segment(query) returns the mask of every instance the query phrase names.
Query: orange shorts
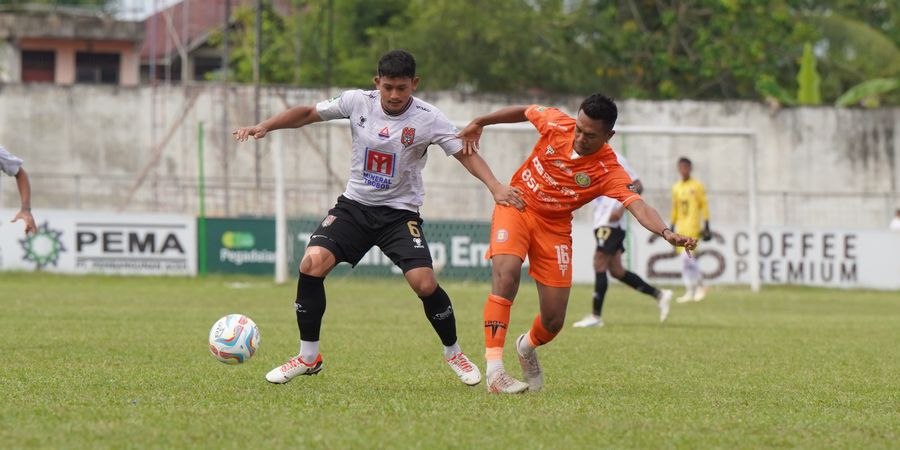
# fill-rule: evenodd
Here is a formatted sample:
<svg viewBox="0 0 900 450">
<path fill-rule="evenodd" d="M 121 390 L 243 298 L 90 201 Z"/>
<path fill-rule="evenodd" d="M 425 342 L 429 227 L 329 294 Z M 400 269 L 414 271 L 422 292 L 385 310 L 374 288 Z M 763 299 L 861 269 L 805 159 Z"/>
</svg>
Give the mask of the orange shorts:
<svg viewBox="0 0 900 450">
<path fill-rule="evenodd" d="M 553 287 L 571 287 L 572 272 L 571 263 L 571 249 L 572 243 L 570 219 L 552 221 L 528 212 L 521 212 L 513 207 L 496 205 L 494 210 L 492 220 L 490 246 L 486 254 L 486 259 L 496 255 L 516 255 L 524 261 L 527 255 L 530 264 L 529 275 L 542 284 Z"/>
</svg>

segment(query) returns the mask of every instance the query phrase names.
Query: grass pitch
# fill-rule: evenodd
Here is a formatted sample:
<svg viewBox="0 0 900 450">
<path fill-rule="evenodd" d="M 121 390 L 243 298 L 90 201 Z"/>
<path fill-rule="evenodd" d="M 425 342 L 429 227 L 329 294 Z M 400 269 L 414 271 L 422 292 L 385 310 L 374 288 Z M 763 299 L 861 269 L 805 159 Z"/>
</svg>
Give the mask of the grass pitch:
<svg viewBox="0 0 900 450">
<path fill-rule="evenodd" d="M 402 280 L 328 279 L 329 300 L 322 333 L 325 368 L 319 376 L 300 378 L 280 387 L 264 382 L 263 374 L 296 352 L 297 333 L 292 306 L 295 285 L 275 286 L 267 278 L 209 278 L 199 279 L 75 277 L 33 274 L 1 274 L 0 284 L 5 356 L 0 377 L 0 448 L 277 448 L 300 447 L 341 448 L 755 448 L 764 447 L 897 448 L 900 429 L 900 297 L 897 292 L 839 291 L 799 288 L 767 288 L 759 296 L 739 288 L 717 288 L 700 304 L 674 305 L 668 324 L 657 324 L 657 311 L 649 299 L 617 285 L 609 290 L 603 329 L 571 329 L 571 324 L 589 310 L 590 287 L 574 288 L 565 331 L 540 352 L 546 378 L 545 392 L 515 396 L 488 395 L 482 385 L 470 389 L 458 382 L 441 358 L 441 346 L 422 313 L 420 302 Z M 261 348 L 252 360 L 237 367 L 215 362 L 205 346 L 209 328 L 218 317 L 234 312 L 249 314 L 261 328 Z M 454 302 L 463 349 L 483 368 L 482 310 L 487 284 L 444 283 Z M 533 284 L 522 283 L 507 341 L 506 366 L 514 374 L 520 374 L 510 343 L 527 328 L 538 308 Z"/>
</svg>

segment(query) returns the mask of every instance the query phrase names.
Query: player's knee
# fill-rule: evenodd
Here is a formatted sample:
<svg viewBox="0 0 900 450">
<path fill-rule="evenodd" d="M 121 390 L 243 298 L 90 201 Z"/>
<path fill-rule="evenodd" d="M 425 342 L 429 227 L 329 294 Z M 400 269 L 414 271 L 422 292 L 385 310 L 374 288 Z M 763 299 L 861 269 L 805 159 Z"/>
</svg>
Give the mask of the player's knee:
<svg viewBox="0 0 900 450">
<path fill-rule="evenodd" d="M 626 272 L 624 268 L 622 267 L 611 267 L 610 270 L 610 274 L 615 278 L 621 281 L 624 277 Z"/>
<path fill-rule="evenodd" d="M 422 277 L 418 279 L 409 281 L 410 286 L 419 297 L 427 297 L 432 295 L 436 291 L 437 287 L 437 280 L 433 277 Z"/>
<path fill-rule="evenodd" d="M 544 328 L 548 331 L 552 333 L 559 333 L 562 329 L 564 325 L 565 318 L 565 314 L 563 314 L 554 316 L 542 314 L 541 319 L 541 323 Z"/>
<path fill-rule="evenodd" d="M 508 299 L 514 298 L 518 288 L 520 275 L 517 273 L 510 273 L 503 271 L 497 271 L 494 273 L 493 288 L 494 293 Z"/>
<path fill-rule="evenodd" d="M 333 258 L 328 251 L 318 247 L 313 248 L 308 248 L 301 261 L 299 271 L 304 274 L 316 277 L 324 277 L 330 270 L 333 265 Z"/>
</svg>

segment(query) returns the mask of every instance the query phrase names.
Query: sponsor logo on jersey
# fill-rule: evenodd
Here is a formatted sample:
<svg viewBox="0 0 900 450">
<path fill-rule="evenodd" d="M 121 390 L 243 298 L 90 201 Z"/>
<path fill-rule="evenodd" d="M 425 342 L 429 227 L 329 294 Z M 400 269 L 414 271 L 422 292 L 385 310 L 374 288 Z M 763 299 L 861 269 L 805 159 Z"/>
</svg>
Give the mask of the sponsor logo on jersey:
<svg viewBox="0 0 900 450">
<path fill-rule="evenodd" d="M 567 167 L 563 161 L 556 159 L 558 160 L 553 160 L 552 159 L 551 164 L 555 166 L 568 175 L 573 175 L 573 171 L 568 167 Z"/>
<path fill-rule="evenodd" d="M 588 174 L 584 172 L 580 172 L 575 175 L 574 180 L 577 185 L 581 187 L 587 187 L 591 184 L 591 180 Z"/>
<path fill-rule="evenodd" d="M 413 238 L 414 248 L 419 249 L 423 249 L 424 247 L 423 242 L 421 238 Z"/>
<path fill-rule="evenodd" d="M 422 110 L 426 112 L 431 112 L 431 109 L 424 107 L 420 105 L 416 104 L 415 107 L 418 109 Z"/>
<path fill-rule="evenodd" d="M 542 112 L 546 110 L 548 108 L 544 106 L 537 106 L 536 109 L 537 112 Z"/>
<path fill-rule="evenodd" d="M 365 157 L 365 165 L 363 175 L 365 183 L 378 189 L 389 189 L 391 186 L 391 179 L 394 175 L 396 160 L 395 154 L 378 150 L 367 147 Z"/>
<path fill-rule="evenodd" d="M 365 116 L 361 116 L 360 115 L 359 120 L 356 125 L 359 127 L 364 128 L 365 128 L 365 124 L 366 120 L 367 120 Z"/>
<path fill-rule="evenodd" d="M 321 226 L 323 227 L 327 227 L 334 223 L 334 222 L 337 218 L 333 215 L 329 215 L 322 221 Z"/>
<path fill-rule="evenodd" d="M 558 124 L 557 122 L 551 121 L 546 124 L 551 127 L 564 132 L 568 131 L 568 127 L 563 126 Z"/>
<path fill-rule="evenodd" d="M 405 146 L 409 146 L 414 142 L 415 134 L 415 128 L 411 127 L 406 127 L 402 130 L 401 143 Z"/>
<path fill-rule="evenodd" d="M 378 133 L 379 137 L 386 139 L 390 137 L 390 132 L 388 128 L 389 127 L 385 127 Z"/>
<path fill-rule="evenodd" d="M 632 192 L 637 194 L 641 194 L 640 193 L 638 189 L 635 184 L 632 183 L 627 185 L 627 189 Z"/>
</svg>

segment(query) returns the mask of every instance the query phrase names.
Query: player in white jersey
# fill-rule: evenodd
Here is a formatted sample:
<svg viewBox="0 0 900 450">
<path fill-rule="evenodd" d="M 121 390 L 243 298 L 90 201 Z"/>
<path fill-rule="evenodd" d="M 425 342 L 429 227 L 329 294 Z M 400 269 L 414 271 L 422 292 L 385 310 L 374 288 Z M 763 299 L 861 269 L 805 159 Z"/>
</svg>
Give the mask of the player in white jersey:
<svg viewBox="0 0 900 450">
<path fill-rule="evenodd" d="M 35 221 L 31 213 L 30 198 L 30 184 L 28 176 L 23 166 L 23 160 L 13 155 L 0 144 L 0 170 L 8 175 L 16 178 L 17 187 L 20 195 L 21 204 L 20 209 L 11 222 L 15 222 L 19 220 L 23 220 L 25 224 L 25 230 L 26 234 L 34 233 L 37 229 Z"/>
<path fill-rule="evenodd" d="M 422 301 L 426 316 L 444 345 L 444 358 L 459 378 L 467 385 L 477 385 L 481 379 L 480 371 L 461 350 L 457 341 L 455 318 L 449 296 L 437 283 L 432 266 L 432 259 L 422 228 L 418 208 L 423 204 L 424 190 L 422 175 L 429 145 L 437 144 L 447 156 L 453 155 L 472 174 L 488 186 L 498 204 L 525 208 L 516 190 L 499 182 L 478 153 L 463 150 L 463 142 L 456 137 L 457 130 L 437 108 L 413 96 L 419 79 L 415 74 L 415 60 L 408 52 L 394 50 L 380 57 L 374 91 L 352 90 L 316 105 L 292 108 L 254 126 L 241 128 L 234 132 L 236 139 L 262 138 L 270 131 L 285 128 L 297 128 L 324 120 L 349 119 L 352 138 L 351 173 L 346 189 L 313 234 L 300 264 L 297 294 L 295 302 L 297 322 L 301 337 L 299 355 L 265 375 L 270 383 L 285 383 L 299 375 L 312 375 L 322 370 L 322 358 L 319 352 L 319 336 L 325 308 L 324 279 L 337 263 L 346 262 L 355 265 L 376 244 L 403 272 L 409 284 Z"/>
<path fill-rule="evenodd" d="M 597 245 L 593 261 L 595 273 L 595 281 L 592 308 L 592 313 L 573 325 L 578 328 L 601 327 L 605 324 L 602 319 L 602 310 L 608 285 L 607 270 L 615 278 L 638 291 L 654 298 L 660 311 L 660 321 L 665 321 L 669 313 L 672 294 L 672 290 L 660 290 L 650 285 L 636 274 L 625 269 L 622 263 L 626 233 L 622 225 L 625 208 L 619 201 L 609 197 L 603 196 L 593 199 L 593 227 Z M 631 178 L 638 193 L 642 192 L 642 185 L 637 174 L 623 156 L 617 153 L 618 160 Z"/>
</svg>

